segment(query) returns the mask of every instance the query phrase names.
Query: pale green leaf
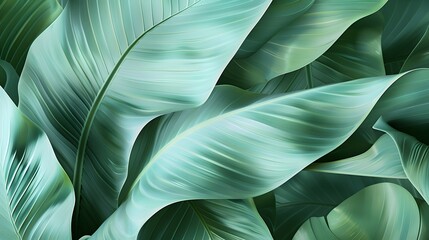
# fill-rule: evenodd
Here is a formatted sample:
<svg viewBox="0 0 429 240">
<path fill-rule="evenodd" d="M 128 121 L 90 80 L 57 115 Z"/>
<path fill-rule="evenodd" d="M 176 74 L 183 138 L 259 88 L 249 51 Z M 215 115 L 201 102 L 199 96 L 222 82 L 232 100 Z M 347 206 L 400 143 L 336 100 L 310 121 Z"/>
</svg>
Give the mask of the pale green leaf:
<svg viewBox="0 0 429 240">
<path fill-rule="evenodd" d="M 429 146 L 419 141 L 414 137 L 399 131 L 398 131 L 390 126 L 381 118 L 375 123 L 374 128 L 384 132 L 388 134 L 395 142 L 400 154 L 403 167 L 406 174 L 410 181 L 420 193 L 429 204 L 429 187 L 428 183 L 429 169 Z"/>
<path fill-rule="evenodd" d="M 240 57 L 234 58 L 225 70 L 223 77 L 228 82 L 234 82 L 241 78 L 241 82 L 260 83 L 270 80 L 285 73 L 291 72 L 299 69 L 312 62 L 325 52 L 345 31 L 351 25 L 358 20 L 375 12 L 381 8 L 386 2 L 386 0 L 373 0 L 364 2 L 355 0 L 348 1 L 338 0 L 319 0 L 314 2 L 306 12 L 290 23 L 286 20 L 286 25 L 260 47 L 247 54 L 250 56 L 241 58 Z M 271 21 L 265 21 L 260 24 L 271 25 Z"/>
<path fill-rule="evenodd" d="M 37 36 L 55 20 L 60 13 L 62 9 L 56 0 L 2 0 L 0 3 L 0 59 L 4 60 L 10 63 L 19 74 L 23 67 L 30 46 Z"/>
<path fill-rule="evenodd" d="M 264 222 L 259 215 L 252 201 L 250 200 L 199 200 L 195 201 L 190 201 L 180 202 L 167 207 L 156 214 L 144 225 L 139 234 L 139 239 L 196 239 L 203 240 L 208 239 L 212 240 L 219 239 L 234 239 L 238 240 L 255 239 L 272 239 L 270 232 Z"/>
<path fill-rule="evenodd" d="M 383 135 L 375 142 L 373 146 L 364 153 L 350 158 L 324 163 L 315 163 L 309 166 L 306 170 L 320 172 L 351 175 L 375 177 L 406 179 L 407 177 L 403 169 L 400 155 L 394 142 L 387 134 Z"/>
<path fill-rule="evenodd" d="M 9 240 L 20 239 L 71 239 L 71 220 L 74 203 L 74 196 L 71 182 L 57 161 L 50 143 L 46 135 L 21 113 L 7 95 L 0 87 L 0 108 L 1 112 L 0 119 L 0 232 L 0 238 Z"/>
<path fill-rule="evenodd" d="M 129 194 L 126 200 L 95 233 L 94 239 L 121 239 L 134 238 L 141 227 L 155 212 L 172 203 L 185 200 L 198 199 L 229 199 L 253 197 L 272 190 L 286 181 L 305 167 L 342 143 L 358 127 L 387 88 L 402 75 L 364 79 L 342 83 L 291 94 L 270 96 L 266 97 L 229 86 L 221 86 L 215 90 L 209 100 L 199 108 L 176 113 L 163 117 L 158 125 L 157 138 L 151 151 L 139 160 L 148 163 L 136 179 L 131 190 L 125 189 Z M 130 171 L 139 171 L 139 169 L 130 169 Z"/>
<path fill-rule="evenodd" d="M 178 0 L 147 1 L 142 0 L 107 1 L 100 0 L 78 0 L 68 2 L 60 16 L 32 45 L 19 85 L 20 107 L 31 119 L 43 128 L 52 142 L 61 163 L 68 174 L 72 176 L 77 199 L 75 211 L 76 236 L 92 232 L 118 207 L 118 196 L 127 174 L 128 161 L 133 143 L 143 126 L 158 115 L 199 105 L 207 99 L 222 71 L 268 6 L 270 0 Z"/>
<path fill-rule="evenodd" d="M 293 239 L 303 239 L 304 234 L 318 236 L 312 239 L 332 239 L 330 238 L 316 238 L 320 236 L 329 236 L 329 230 L 338 239 L 373 239 L 388 240 L 417 239 L 420 219 L 418 207 L 413 197 L 403 188 L 395 184 L 389 183 L 380 183 L 365 188 L 352 196 L 331 211 L 325 218 L 313 219 L 308 220 L 298 231 Z"/>
</svg>

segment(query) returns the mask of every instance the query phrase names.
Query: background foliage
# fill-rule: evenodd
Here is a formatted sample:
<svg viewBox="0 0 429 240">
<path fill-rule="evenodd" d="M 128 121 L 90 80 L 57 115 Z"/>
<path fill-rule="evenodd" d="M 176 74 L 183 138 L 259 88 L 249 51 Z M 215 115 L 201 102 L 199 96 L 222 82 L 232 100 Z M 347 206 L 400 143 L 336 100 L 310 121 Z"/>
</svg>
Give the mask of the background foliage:
<svg viewBox="0 0 429 240">
<path fill-rule="evenodd" d="M 0 238 L 11 239 L 343 239 L 428 239 L 429 205 L 429 110 L 429 2 L 424 0 L 271 0 L 68 0 L 0 0 L 0 128 Z"/>
</svg>

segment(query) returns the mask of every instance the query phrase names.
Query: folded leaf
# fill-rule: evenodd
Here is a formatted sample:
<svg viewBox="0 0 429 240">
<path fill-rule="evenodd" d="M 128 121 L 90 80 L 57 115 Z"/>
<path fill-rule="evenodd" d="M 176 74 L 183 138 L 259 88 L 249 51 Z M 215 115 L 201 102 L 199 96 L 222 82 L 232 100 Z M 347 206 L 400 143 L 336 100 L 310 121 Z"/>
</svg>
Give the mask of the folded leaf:
<svg viewBox="0 0 429 240">
<path fill-rule="evenodd" d="M 412 196 L 403 188 L 395 184 L 389 183 L 382 183 L 370 186 L 353 195 L 331 211 L 325 218 L 313 219 L 308 220 L 298 231 L 293 239 L 300 239 L 305 234 L 319 237 L 319 233 L 323 236 L 327 236 L 328 229 L 339 239 L 399 239 L 417 239 L 420 219 L 418 207 Z"/>
<path fill-rule="evenodd" d="M 43 128 L 51 140 L 61 163 L 73 181 L 76 193 L 75 224 L 77 236 L 94 231 L 117 207 L 119 192 L 125 180 L 131 148 L 139 132 L 147 122 L 159 115 L 202 104 L 208 97 L 222 71 L 268 6 L 270 0 L 207 0 L 153 1 L 141 0 L 111 1 L 78 0 L 68 2 L 60 16 L 33 44 L 19 85 L 20 107 L 31 119 Z M 54 66 L 46 68 L 47 63 Z"/>
<path fill-rule="evenodd" d="M 127 199 L 97 231 L 94 236 L 95 239 L 120 239 L 135 238 L 139 229 L 155 212 L 172 203 L 185 200 L 198 199 L 229 199 L 253 197 L 269 191 L 282 184 L 309 164 L 341 144 L 362 122 L 382 94 L 400 75 L 387 77 L 363 79 L 309 90 L 292 94 L 268 96 L 252 93 L 229 86 L 219 86 L 207 102 L 199 108 L 176 113 L 162 117 L 157 130 L 157 138 L 151 151 L 143 155 L 140 161 L 148 163 L 137 177 L 131 190 L 125 189 L 129 193 Z M 131 171 L 140 171 L 136 168 Z"/>
<path fill-rule="evenodd" d="M 272 239 L 270 232 L 264 222 L 258 214 L 253 202 L 250 200 L 201 200 L 199 201 L 189 201 L 177 203 L 167 207 L 156 214 L 144 225 L 139 234 L 139 239 L 214 239 Z"/>
<path fill-rule="evenodd" d="M 74 196 L 71 182 L 57 161 L 47 136 L 20 112 L 4 91 L 0 87 L 0 130 L 1 134 L 0 141 L 0 233 L 1 239 L 71 239 L 71 220 L 74 203 Z"/>
<path fill-rule="evenodd" d="M 362 176 L 378 177 L 391 178 L 406 179 L 407 177 L 403 169 L 400 156 L 394 141 L 386 134 L 379 138 L 371 148 L 364 153 L 356 156 L 341 160 L 323 163 L 315 163 L 306 168 L 306 170 L 320 172 L 342 174 Z"/>
<path fill-rule="evenodd" d="M 386 0 L 373 0 L 364 2 L 355 0 L 346 2 L 341 0 L 319 0 L 314 2 L 306 12 L 291 22 L 286 21 L 284 26 L 273 36 L 260 47 L 247 53 L 248 57 L 239 58 L 241 57 L 234 58 L 225 70 L 223 77 L 229 82 L 234 82 L 240 79 L 246 80 L 252 83 L 264 82 L 283 74 L 297 70 L 317 59 L 321 55 L 335 42 L 348 27 L 358 20 L 379 10 L 386 2 Z M 272 24 L 268 19 L 260 24 L 264 26 Z M 276 7 L 276 3 L 271 7 Z M 287 8 L 287 4 L 282 5 Z"/>
<path fill-rule="evenodd" d="M 420 193 L 426 201 L 429 204 L 429 185 L 427 184 L 429 175 L 429 157 L 428 153 L 429 149 L 429 146 L 422 143 L 413 137 L 409 135 L 396 130 L 390 126 L 381 118 L 380 118 L 373 127 L 376 129 L 382 131 L 388 134 L 395 142 L 400 154 L 403 167 L 406 174 L 410 181 Z"/>
<path fill-rule="evenodd" d="M 55 20 L 60 13 L 62 9 L 56 0 L 2 0 L 0 7 L 0 30 L 0 59 L 4 60 L 10 63 L 17 72 L 21 73 L 30 46 L 37 36 Z"/>
</svg>

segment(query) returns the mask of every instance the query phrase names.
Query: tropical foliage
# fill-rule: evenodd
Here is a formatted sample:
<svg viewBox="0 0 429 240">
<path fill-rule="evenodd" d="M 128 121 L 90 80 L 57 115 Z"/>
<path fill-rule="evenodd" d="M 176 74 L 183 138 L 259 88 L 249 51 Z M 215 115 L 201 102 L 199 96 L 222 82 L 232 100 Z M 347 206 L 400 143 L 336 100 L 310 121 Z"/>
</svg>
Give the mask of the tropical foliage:
<svg viewBox="0 0 429 240">
<path fill-rule="evenodd" d="M 429 239 L 429 3 L 424 0 L 125 0 L 0 0 L 0 7 L 0 205 L 0 239 L 357 239 Z"/>
</svg>

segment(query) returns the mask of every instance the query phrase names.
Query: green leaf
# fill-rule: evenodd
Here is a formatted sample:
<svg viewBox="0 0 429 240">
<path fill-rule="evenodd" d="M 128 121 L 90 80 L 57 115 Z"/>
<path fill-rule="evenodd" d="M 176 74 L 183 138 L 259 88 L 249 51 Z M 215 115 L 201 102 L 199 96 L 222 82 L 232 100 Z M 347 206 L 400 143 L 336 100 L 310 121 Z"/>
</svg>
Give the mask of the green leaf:
<svg viewBox="0 0 429 240">
<path fill-rule="evenodd" d="M 326 216 L 326 221 L 324 217 L 308 220 L 298 231 L 293 239 L 308 239 L 302 236 L 316 236 L 312 239 L 333 239 L 321 237 L 324 236 L 334 236 L 338 239 L 399 239 L 417 239 L 420 219 L 418 207 L 413 197 L 403 188 L 395 184 L 389 183 L 381 183 L 375 185 L 369 186 L 350 197 L 335 208 Z"/>
<path fill-rule="evenodd" d="M 341 144 L 362 122 L 382 94 L 400 75 L 387 77 L 363 79 L 290 94 L 265 97 L 230 86 L 221 86 L 217 88 L 207 102 L 199 108 L 176 113 L 161 118 L 153 148 L 150 152 L 143 155 L 140 161 L 149 162 L 136 179 L 131 190 L 125 189 L 129 193 L 127 199 L 94 234 L 94 239 L 120 239 L 135 238 L 139 229 L 155 212 L 172 203 L 185 200 L 198 199 L 229 199 L 253 197 L 269 191 L 282 184 L 309 164 Z M 130 169 L 130 171 L 138 171 L 141 169 Z"/>
<path fill-rule="evenodd" d="M 143 0 L 112 1 L 77 0 L 68 2 L 61 15 L 32 45 L 19 87 L 20 107 L 32 120 L 42 127 L 51 140 L 61 163 L 73 181 L 76 194 L 75 223 L 76 235 L 90 233 L 117 208 L 119 192 L 126 178 L 128 162 L 133 142 L 144 125 L 156 116 L 202 104 L 208 97 L 221 73 L 247 35 L 268 7 L 269 0 L 211 0 L 149 1 Z M 53 65 L 47 68 L 46 63 Z"/>
<path fill-rule="evenodd" d="M 62 9 L 56 0 L 2 0 L 0 4 L 0 30 L 0 59 L 4 60 L 10 63 L 19 74 L 23 68 L 29 48 L 32 43 L 40 33 L 50 25 L 57 17 L 60 13 Z"/>
<path fill-rule="evenodd" d="M 429 111 L 427 111 L 429 104 L 429 71 L 428 69 L 420 69 L 407 72 L 401 77 L 401 81 L 397 81 L 391 86 L 377 103 L 369 115 L 358 129 L 345 143 L 335 150 L 322 158 L 321 161 L 327 161 L 338 160 L 358 155 L 363 153 L 371 147 L 382 134 L 381 132 L 377 131 L 372 128 L 376 121 L 382 116 L 387 121 L 400 130 L 404 131 L 417 137 L 422 141 L 429 142 L 429 135 L 425 133 L 429 130 Z"/>
<path fill-rule="evenodd" d="M 318 217 L 326 215 L 334 208 L 346 199 L 367 186 L 378 183 L 389 182 L 400 184 L 412 193 L 416 198 L 422 198 L 415 190 L 410 182 L 406 180 L 390 179 L 331 174 L 322 173 L 316 172 L 302 171 L 284 184 L 274 190 L 276 198 L 277 209 L 275 223 L 275 239 L 291 239 L 296 232 L 305 221 L 312 217 Z M 322 236 L 318 239 L 324 239 Z"/>
<path fill-rule="evenodd" d="M 428 68 L 429 66 L 429 27 L 428 27 L 420 40 L 405 61 L 400 71 L 402 72 L 417 68 L 424 68 L 424 67 Z"/>
<path fill-rule="evenodd" d="M 359 78 L 379 76 L 385 75 L 383 58 L 381 48 L 382 21 L 380 14 L 374 14 L 360 20 L 355 23 L 321 56 L 306 66 L 296 71 L 282 75 L 271 80 L 269 82 L 263 83 L 251 88 L 252 91 L 268 94 L 289 92 L 304 89 L 352 80 Z M 251 86 L 249 82 L 243 79 L 238 79 L 246 82 L 235 82 L 232 83 L 243 87 Z"/>
<path fill-rule="evenodd" d="M 345 159 L 323 163 L 315 163 L 306 168 L 306 170 L 320 172 L 352 175 L 363 176 L 378 177 L 391 178 L 406 179 L 407 177 L 403 169 L 400 156 L 394 141 L 386 134 L 380 137 L 369 150 L 362 154 Z"/>
<path fill-rule="evenodd" d="M 6 61 L 0 60 L 0 85 L 9 96 L 16 105 L 18 104 L 18 85 L 19 77 L 12 65 Z"/>
<path fill-rule="evenodd" d="M 247 57 L 240 57 L 234 58 L 225 70 L 223 77 L 225 82 L 234 82 L 239 81 L 244 83 L 249 82 L 250 87 L 256 83 L 263 83 L 283 74 L 297 70 L 312 62 L 325 52 L 345 31 L 351 25 L 358 20 L 377 11 L 385 4 L 386 0 L 373 0 L 364 2 L 355 0 L 345 2 L 341 0 L 320 0 L 314 2 L 308 10 L 292 22 L 286 21 L 284 26 L 273 36 L 260 47 L 249 52 Z M 262 22 L 260 28 L 272 24 L 272 21 L 267 20 Z M 285 8 L 289 5 L 283 4 Z M 288 11 L 286 8 L 281 11 Z M 272 8 L 277 7 L 274 4 Z"/>
<path fill-rule="evenodd" d="M 263 219 L 272 234 L 274 233 L 274 229 L 276 224 L 276 200 L 275 196 L 274 191 L 270 191 L 270 192 L 264 194 L 253 198 L 253 200 L 258 211 L 260 215 Z"/>
<path fill-rule="evenodd" d="M 47 136 L 20 112 L 4 91 L 0 87 L 0 108 L 1 112 L 0 119 L 0 223 L 0 235 L 2 239 L 71 239 L 71 220 L 74 202 L 74 196 L 71 182 L 57 161 Z"/>
<path fill-rule="evenodd" d="M 404 62 L 421 39 L 429 23 L 429 16 L 427 13 L 429 10 L 429 2 L 425 0 L 415 0 L 411 1 L 395 0 L 389 0 L 384 7 L 380 11 L 383 15 L 385 19 L 385 26 L 382 39 L 383 55 L 386 66 L 386 70 L 388 74 L 393 74 L 399 72 Z"/>
<path fill-rule="evenodd" d="M 386 133 L 392 138 L 396 145 L 400 154 L 403 167 L 406 174 L 410 181 L 420 193 L 429 204 L 429 185 L 427 184 L 428 180 L 429 172 L 429 146 L 425 145 L 426 144 L 420 142 L 414 137 L 396 130 L 390 126 L 381 118 L 375 123 L 374 128 L 381 131 Z"/>
<path fill-rule="evenodd" d="M 418 201 L 418 205 L 420 213 L 420 219 L 419 236 L 418 240 L 424 240 L 429 238 L 429 205 L 424 201 Z"/>
<path fill-rule="evenodd" d="M 253 202 L 250 200 L 200 200 L 198 201 L 188 201 L 176 203 L 163 209 L 152 217 L 143 227 L 139 234 L 139 239 L 241 239 L 272 239 L 270 232 L 262 219 L 258 214 Z"/>
</svg>

